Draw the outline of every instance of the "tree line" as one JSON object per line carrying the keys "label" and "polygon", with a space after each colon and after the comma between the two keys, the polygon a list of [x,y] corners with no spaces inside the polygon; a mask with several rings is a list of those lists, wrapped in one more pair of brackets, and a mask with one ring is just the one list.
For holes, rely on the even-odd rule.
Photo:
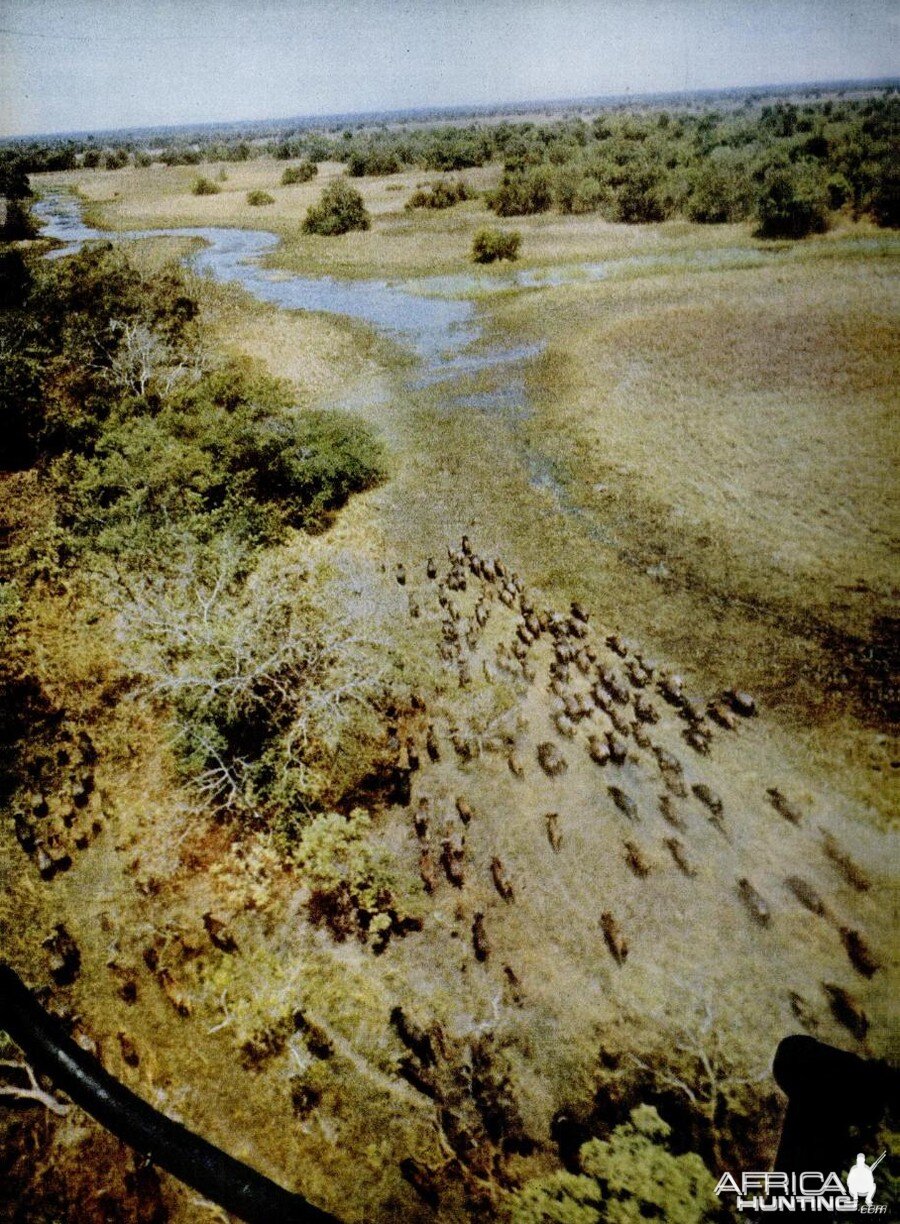
{"label": "tree line", "polygon": [[[75,255],[49,263],[18,247],[0,248],[0,427],[4,436],[3,470],[36,471],[51,509],[45,529],[26,552],[11,551],[0,568],[0,614],[48,584],[88,581],[102,607],[115,610],[122,656],[137,686],[166,706],[183,775],[204,805],[290,831],[298,815],[328,803],[365,768],[373,672],[341,619],[348,602],[313,576],[276,562],[279,544],[301,533],[320,533],[352,495],[379,483],[385,476],[385,455],[364,423],[339,411],[298,410],[291,389],[251,364],[226,359],[205,344],[197,300],[177,265],[146,276],[109,244],[96,244]],[[0,695],[16,706],[14,659],[0,669]],[[340,752],[346,720],[355,720],[349,746]]]}
{"label": "tree line", "polygon": [[158,160],[170,165],[244,160],[265,155],[312,165],[328,160],[345,163],[349,177],[384,176],[412,169],[449,173],[492,164],[502,166],[502,181],[487,202],[499,216],[519,216],[553,210],[565,214],[595,213],[625,223],[656,222],[677,216],[704,224],[757,219],[763,235],[794,237],[825,228],[829,213],[843,209],[855,217],[870,216],[878,225],[896,227],[900,213],[898,126],[900,99],[891,87],[867,95],[761,102],[750,99],[732,108],[613,110],[586,117],[426,126],[361,126],[340,131],[304,130],[269,138],[225,137],[215,134],[154,148],[134,142],[99,149],[94,142],[17,143],[0,150],[0,194],[19,199],[29,174],[78,166],[112,168]]}

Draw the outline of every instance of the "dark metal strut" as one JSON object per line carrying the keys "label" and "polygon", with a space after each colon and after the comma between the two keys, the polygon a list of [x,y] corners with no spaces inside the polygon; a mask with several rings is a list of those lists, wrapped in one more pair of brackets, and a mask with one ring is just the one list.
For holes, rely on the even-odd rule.
{"label": "dark metal strut", "polygon": [[35,1071],[45,1074],[63,1092],[113,1134],[155,1164],[248,1224],[338,1224],[337,1218],[313,1206],[301,1196],[288,1191],[153,1108],[103,1069],[98,1060],[79,1047],[65,1032],[60,1022],[48,1014],[14,971],[0,961],[0,1026],[20,1048]]}

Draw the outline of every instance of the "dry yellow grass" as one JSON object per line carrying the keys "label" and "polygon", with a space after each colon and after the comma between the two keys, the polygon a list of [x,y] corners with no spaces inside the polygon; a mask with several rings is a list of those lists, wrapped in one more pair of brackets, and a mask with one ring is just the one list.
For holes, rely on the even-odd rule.
{"label": "dry yellow grass", "polygon": [[[637,506],[653,517],[660,549],[677,579],[679,537],[708,536],[707,548],[731,554],[752,594],[785,593],[802,605],[841,608],[851,587],[861,586],[885,601],[893,584],[893,550],[900,527],[896,497],[896,351],[900,297],[890,264],[866,261],[705,274],[699,284],[668,276],[621,285],[550,291],[540,304],[524,300],[508,308],[505,318],[548,336],[548,352],[536,365],[533,386],[539,407],[532,435],[571,472],[571,492],[600,517],[618,522]],[[702,569],[703,551],[689,560]]]}
{"label": "dry yellow grass", "polygon": [[370,332],[349,320],[312,312],[280,311],[248,299],[246,294],[233,288],[205,282],[194,284],[207,306],[208,334],[213,345],[222,351],[258,359],[277,377],[288,380],[296,390],[298,407],[342,405],[352,399],[356,388],[371,386],[380,376],[378,353],[384,347]]}
{"label": "dry yellow grass", "polygon": [[[438,1167],[448,1156],[433,1103],[395,1074],[403,1049],[386,1020],[395,1002],[455,1035],[490,1026],[504,1048],[526,1123],[545,1149],[511,1166],[521,1176],[548,1165],[550,1117],[561,1104],[587,1104],[596,1085],[599,1051],[641,1054],[670,1042],[662,1010],[689,1024],[696,1001],[681,980],[716,994],[730,1047],[748,1070],[763,1065],[778,1037],[798,1028],[788,992],[801,994],[827,1041],[850,1042],[830,1015],[820,981],[836,980],[859,995],[872,1022],[871,1052],[889,1054],[896,965],[890,942],[890,842],[863,799],[887,809],[886,748],[851,714],[808,693],[809,730],[795,722],[799,702],[717,737],[711,758],[690,753],[668,706],[651,735],[683,758],[689,781],[707,780],[724,800],[727,837],[715,829],[695,797],[684,800],[684,844],[697,876],[682,876],[665,846],[658,773],[638,754],[613,778],[587,758],[584,727],[561,746],[571,764],[563,779],[549,780],[536,765],[535,745],[552,731],[546,642],[537,647],[540,682],[509,691],[481,669],[514,622],[497,600],[466,691],[437,659],[441,614],[423,565],[466,530],[485,554],[499,554],[556,608],[579,596],[594,610],[599,650],[605,628],[622,629],[681,670],[697,694],[735,680],[774,694],[790,688],[791,653],[809,668],[802,623],[812,612],[839,631],[865,627],[889,586],[891,354],[897,295],[883,263],[837,256],[756,270],[643,276],[630,281],[540,290],[483,303],[492,335],[547,339],[548,350],[529,370],[530,421],[465,409],[447,415],[438,390],[412,391],[397,355],[353,324],[251,303],[236,290],[202,286],[205,323],[216,344],[257,359],[294,384],[300,407],[341,402],[368,417],[392,446],[392,480],[348,505],[331,533],[287,547],[323,559],[344,552],[382,568],[378,599],[393,615],[400,654],[424,690],[445,751],[416,775],[414,799],[429,796],[437,832],[454,821],[454,797],[465,794],[478,814],[468,834],[466,889],[439,885],[423,933],[393,942],[379,958],[354,941],[340,944],[305,922],[303,881],[277,870],[266,834],[235,836],[188,813],[154,714],[121,701],[109,714],[108,821],[101,837],[51,886],[25,870],[8,821],[0,829],[0,934],[5,952],[35,980],[47,980],[38,938],[63,919],[82,947],[85,968],[71,998],[110,1066],[144,1095],[223,1146],[350,1220],[434,1220],[398,1173],[398,1160],[409,1154]],[[463,267],[478,207],[410,220],[386,181],[362,183],[376,218],[374,232],[325,243],[297,238],[298,207],[322,187],[286,188],[272,209],[247,209],[246,189],[271,186],[281,162],[232,167],[221,196],[191,197],[190,181],[209,167],[83,176],[116,224],[252,224],[290,234],[279,260],[304,269],[405,274]],[[596,219],[518,221],[534,259],[553,261],[732,244],[743,229],[615,228]],[[86,692],[97,664],[114,669],[105,621],[49,590],[33,624],[45,671]],[[449,748],[450,730],[479,722],[497,686],[512,706],[526,774],[516,779],[497,751],[465,763]],[[810,880],[839,918],[862,929],[886,967],[868,983],[851,970],[834,925],[800,907],[784,884],[794,871]],[[241,1043],[300,1008],[325,1030],[336,1052],[316,1059],[298,1035],[256,1071],[240,1066]],[[382,812],[376,835],[405,879],[415,881],[418,849],[407,810]],[[143,951],[160,931],[194,1015],[180,1019],[144,966]],[[833,831],[873,877],[870,892],[855,893],[822,853],[820,826]],[[632,948],[621,970],[609,958],[598,925],[603,909],[616,912]],[[773,906],[771,926],[756,927],[735,892],[745,874]],[[208,908],[230,920],[240,954],[212,950],[201,925]],[[472,960],[470,926],[475,910],[484,910],[492,951],[485,966]],[[781,819],[764,796],[776,784],[804,811],[798,828]],[[310,1116],[294,1116],[289,1098],[296,1077],[322,1094]],[[501,901],[488,870],[497,853],[514,879],[516,902]],[[391,569],[404,560],[422,616],[412,621]],[[609,801],[607,784],[620,782],[640,805],[634,825]],[[436,1218],[448,1223],[469,1217],[458,1187],[449,1187]],[[527,458],[555,464],[563,494],[534,482]],[[652,869],[642,881],[625,866],[623,840],[635,840]],[[135,1036],[142,1064],[127,1068],[114,1038],[120,1028]],[[126,1004],[110,956],[139,982],[139,1005]],[[190,1224],[198,1208],[170,1186],[174,1221]],[[553,854],[542,818],[558,810],[564,845]],[[507,963],[522,982],[519,1003],[502,972]],[[852,572],[868,589],[845,593],[841,578]],[[472,588],[458,602],[471,619]],[[179,939],[201,952],[181,958]]]}
{"label": "dry yellow grass", "polygon": [[[498,219],[479,198],[446,210],[405,210],[404,205],[418,185],[447,176],[419,171],[353,180],[373,218],[372,230],[333,238],[302,235],[301,228],[308,207],[317,201],[325,185],[345,172],[340,163],[323,163],[316,178],[304,184],[281,188],[280,177],[288,163],[264,157],[245,163],[208,163],[195,166],[128,168],[116,171],[65,172],[38,176],[39,185],[73,187],[88,204],[90,218],[114,230],[185,226],[236,226],[272,230],[283,242],[271,260],[273,265],[294,271],[353,276],[414,276],[458,272],[471,268],[471,238],[484,224],[519,230],[524,235],[519,266],[547,266],[584,261],[707,250],[753,245],[748,224],[699,227],[682,221],[643,226],[614,225],[595,214],[565,218],[554,213]],[[463,170],[460,174],[478,193],[492,189],[500,179],[499,166]],[[212,179],[221,189],[218,195],[193,196],[191,187],[200,176]],[[248,190],[266,190],[276,199],[272,206],[254,207],[246,203]],[[870,233],[871,226],[853,226],[854,233]]]}

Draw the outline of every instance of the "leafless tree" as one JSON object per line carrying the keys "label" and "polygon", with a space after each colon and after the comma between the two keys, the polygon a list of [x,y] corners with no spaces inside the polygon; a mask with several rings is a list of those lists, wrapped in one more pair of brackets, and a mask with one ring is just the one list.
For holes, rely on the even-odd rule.
{"label": "leafless tree", "polygon": [[249,550],[233,539],[221,538],[205,550],[190,542],[166,566],[134,576],[111,575],[110,586],[116,603],[118,632],[127,661],[152,695],[171,699],[192,711],[181,733],[191,735],[191,749],[208,763],[197,780],[198,794],[213,807],[253,805],[249,781],[254,761],[225,748],[215,726],[263,716],[279,723],[278,748],[281,771],[294,770],[300,778],[308,769],[312,742],[334,752],[356,710],[371,705],[379,693],[386,667],[388,607],[374,571],[344,556],[324,570],[301,562],[267,559],[262,568],[254,568]]}
{"label": "leafless tree", "polygon": [[179,380],[191,375],[196,375],[202,367],[202,350],[198,348],[189,356],[176,350],[164,337],[141,319],[127,321],[111,320],[110,330],[118,338],[110,363],[110,376],[115,384],[143,397],[154,383],[163,394],[168,394]]}
{"label": "leafless tree", "polygon": [[0,1096],[8,1096],[21,1101],[31,1101],[42,1105],[54,1114],[62,1116],[67,1115],[69,1107],[59,1101],[41,1087],[31,1066],[23,1059],[0,1059],[0,1068],[8,1079],[26,1079],[28,1083],[0,1083]]}
{"label": "leafless tree", "polygon": [[762,1081],[768,1073],[767,1065],[753,1072],[742,1068],[727,1034],[712,987],[703,987],[670,978],[670,984],[681,990],[688,1005],[681,1019],[657,1013],[653,1017],[660,1026],[666,1056],[652,1061],[634,1054],[629,1056],[632,1064],[650,1073],[658,1087],[673,1089],[683,1094],[707,1118],[714,1159],[722,1163],[720,1118],[722,1108],[736,1090]]}

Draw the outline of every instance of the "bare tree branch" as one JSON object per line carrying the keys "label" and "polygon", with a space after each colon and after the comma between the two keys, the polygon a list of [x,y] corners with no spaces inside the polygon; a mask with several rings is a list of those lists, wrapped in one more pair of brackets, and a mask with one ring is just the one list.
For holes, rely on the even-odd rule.
{"label": "bare tree branch", "polygon": [[65,1116],[70,1108],[56,1099],[48,1092],[42,1089],[31,1066],[23,1060],[15,1060],[3,1059],[0,1063],[0,1068],[11,1071],[24,1072],[29,1082],[28,1087],[12,1084],[6,1084],[0,1085],[0,1096],[9,1096],[19,1100],[33,1101],[42,1105],[56,1115]]}
{"label": "bare tree branch", "polygon": [[350,724],[379,699],[390,664],[388,621],[394,614],[374,572],[345,557],[316,572],[297,562],[255,570],[246,546],[224,536],[210,548],[187,540],[166,563],[123,580],[110,574],[108,591],[116,610],[117,631],[126,659],[147,693],[171,701],[182,714],[177,738],[186,754],[207,764],[196,775],[195,791],[204,807],[256,809],[252,781],[257,762],[224,739],[221,728],[256,725],[276,728],[267,746],[283,777],[305,786],[312,781],[311,758],[334,757]]}

